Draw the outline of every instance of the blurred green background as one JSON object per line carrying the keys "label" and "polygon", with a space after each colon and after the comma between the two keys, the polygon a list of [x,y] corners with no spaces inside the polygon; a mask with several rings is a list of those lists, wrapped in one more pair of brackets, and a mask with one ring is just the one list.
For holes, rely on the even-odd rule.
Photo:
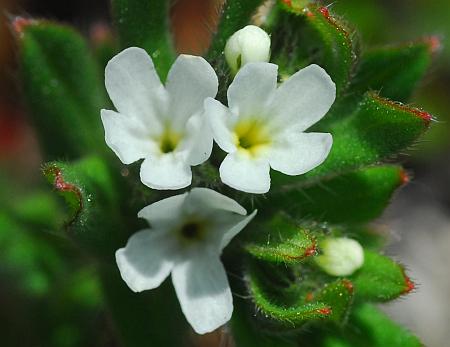
{"label": "blurred green background", "polygon": [[[39,147],[22,102],[15,61],[16,49],[10,26],[10,16],[21,15],[54,19],[72,24],[89,37],[94,46],[107,39],[111,33],[109,29],[109,10],[107,1],[2,0],[0,30],[0,320],[0,334],[3,346],[118,346],[113,327],[104,306],[101,290],[90,260],[53,230],[64,218],[65,212],[53,197],[40,174],[41,157]],[[386,309],[398,320],[408,325],[431,347],[443,347],[450,341],[448,326],[450,319],[450,281],[448,271],[450,260],[450,43],[450,2],[446,0],[340,0],[330,4],[332,10],[343,16],[362,38],[362,50],[375,46],[408,41],[431,35],[434,49],[439,51],[434,65],[413,99],[413,104],[423,108],[435,116],[436,120],[430,134],[401,159],[407,169],[414,173],[415,180],[397,195],[387,213],[376,223],[391,233],[391,244],[387,252],[407,264],[419,287],[416,293]],[[214,22],[215,3],[204,0],[178,0],[173,11],[173,30],[177,36],[178,50],[182,52],[199,53],[207,46],[209,34],[205,21]],[[218,345],[213,335],[197,341],[192,341],[193,345],[213,346]],[[41,208],[38,214],[33,207],[37,202]]]}

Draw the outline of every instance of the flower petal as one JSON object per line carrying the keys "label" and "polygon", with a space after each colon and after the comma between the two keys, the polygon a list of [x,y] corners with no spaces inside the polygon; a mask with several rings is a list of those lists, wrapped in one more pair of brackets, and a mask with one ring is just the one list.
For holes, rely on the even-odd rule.
{"label": "flower petal", "polygon": [[196,114],[189,119],[186,125],[186,139],[180,146],[179,151],[187,151],[186,161],[189,165],[194,166],[201,164],[209,158],[211,154],[213,146],[213,135],[209,125],[203,115],[204,114]]}
{"label": "flower petal", "polygon": [[152,204],[145,207],[138,212],[138,217],[146,219],[153,227],[157,228],[172,224],[172,222],[178,219],[182,212],[182,208],[187,195],[187,193],[183,193],[185,194],[176,195],[156,202]]}
{"label": "flower petal", "polygon": [[[222,220],[222,226],[219,231],[220,238],[219,251],[223,250],[229,243],[241,230],[245,228],[250,221],[256,216],[257,210],[255,210],[249,215],[244,218],[236,216],[232,216],[236,218],[230,218],[228,223]],[[237,221],[236,217],[239,218]]]}
{"label": "flower petal", "polygon": [[208,97],[215,97],[218,89],[218,81],[216,73],[207,61],[202,57],[187,55],[180,55],[171,68],[167,77],[166,88],[169,94],[170,100],[170,109],[168,114],[171,120],[175,122],[174,126],[179,129],[183,129],[188,118],[195,114],[203,111],[203,102]]}
{"label": "flower petal", "polygon": [[276,170],[288,175],[299,175],[307,172],[311,170],[324,162],[330,152],[333,140],[331,134],[327,133],[295,133],[291,130],[281,135],[272,148],[269,157],[269,162],[272,169]]}
{"label": "flower petal", "polygon": [[138,292],[158,287],[167,277],[172,269],[174,264],[173,247],[171,236],[162,231],[155,231],[147,229],[136,233],[130,237],[126,246],[116,251],[116,261],[123,279],[133,291]]}
{"label": "flower petal", "polygon": [[185,209],[186,208],[198,211],[211,210],[216,210],[232,212],[236,213],[240,215],[247,215],[247,210],[234,200],[228,197],[213,190],[206,188],[193,188],[186,199]]}
{"label": "flower petal", "polygon": [[270,104],[270,113],[277,124],[284,125],[283,128],[295,126],[297,130],[302,131],[319,121],[328,111],[335,100],[336,92],[336,88],[334,83],[324,69],[318,66],[313,64],[299,71],[293,75],[276,90]]}
{"label": "flower petal", "polygon": [[106,143],[114,152],[124,164],[130,164],[149,155],[151,153],[155,153],[157,149],[155,144],[138,120],[110,110],[101,110],[101,117],[103,125],[105,129],[105,139]]}
{"label": "flower petal", "polygon": [[232,114],[227,107],[223,105],[218,101],[212,98],[207,98],[204,103],[205,111],[205,116],[210,126],[215,140],[222,150],[231,153],[235,151],[236,147],[234,139],[234,135],[231,130],[235,122],[237,121],[237,117]]}
{"label": "flower petal", "polygon": [[153,63],[150,57],[142,48],[132,47],[121,52],[111,59],[108,63],[105,70],[105,85],[109,95],[117,110],[122,114],[140,119],[151,129],[158,133],[162,127],[159,118],[159,114],[164,114],[164,107],[167,103],[165,90],[157,74]]}
{"label": "flower petal", "polygon": [[164,189],[171,190],[180,189],[189,186],[192,180],[192,174],[190,166],[184,161],[183,157],[174,153],[167,153],[169,154],[157,155],[151,157],[147,157],[143,162],[141,166],[140,175],[142,183],[153,189],[166,190]]}
{"label": "flower petal", "polygon": [[219,171],[222,182],[235,189],[250,193],[260,194],[268,192],[270,188],[270,169],[269,162],[265,159],[255,159],[245,155],[235,152],[237,153],[228,154],[221,164]]}
{"label": "flower petal", "polygon": [[217,255],[200,253],[194,256],[185,262],[176,264],[172,272],[172,281],[183,312],[186,318],[194,330],[199,334],[204,334],[213,331],[230,320],[232,314],[233,308],[232,296],[225,270]]}
{"label": "flower petal", "polygon": [[277,76],[278,66],[270,63],[259,62],[257,63],[249,63],[240,69],[233,81],[229,87],[227,92],[228,104],[231,111],[240,117],[245,116],[262,116],[266,111],[266,106],[270,97],[275,90],[277,85]]}
{"label": "flower petal", "polygon": [[101,118],[105,131],[105,140],[107,144],[114,152],[124,164],[129,164],[134,162],[147,156],[151,153],[155,153],[155,144],[151,141],[149,136],[138,120],[135,119],[110,110],[101,110]]}

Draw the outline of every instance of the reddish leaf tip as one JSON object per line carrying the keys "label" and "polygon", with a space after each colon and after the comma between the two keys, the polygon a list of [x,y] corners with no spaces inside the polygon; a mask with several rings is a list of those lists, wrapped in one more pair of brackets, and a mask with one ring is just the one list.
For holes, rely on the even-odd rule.
{"label": "reddish leaf tip", "polygon": [[405,288],[403,292],[403,294],[407,294],[414,290],[415,288],[415,284],[404,272],[405,284]]}
{"label": "reddish leaf tip", "polygon": [[292,7],[292,0],[282,0],[283,3],[290,7]]}
{"label": "reddish leaf tip", "polygon": [[314,241],[311,246],[306,249],[305,250],[304,255],[305,259],[307,257],[313,256],[317,254],[317,245],[315,241]]}
{"label": "reddish leaf tip", "polygon": [[326,315],[330,315],[332,313],[332,309],[330,308],[321,308],[323,309],[319,309],[316,311],[320,314]]}
{"label": "reddish leaf tip", "polygon": [[47,167],[43,171],[46,176],[53,175],[53,185],[58,191],[63,192],[69,192],[75,194],[77,197],[78,205],[76,210],[71,221],[66,224],[71,224],[79,215],[83,207],[82,193],[81,193],[80,189],[73,184],[69,183],[64,180],[63,175],[61,171],[58,167],[52,165]]}
{"label": "reddish leaf tip", "polygon": [[353,283],[349,280],[346,279],[342,280],[342,282],[344,286],[348,291],[350,294],[353,293],[354,289]]}
{"label": "reddish leaf tip", "polygon": [[330,18],[330,13],[328,7],[327,7],[324,6],[319,8],[319,12],[325,17],[328,19]]}
{"label": "reddish leaf tip", "polygon": [[416,108],[411,107],[401,104],[401,103],[384,98],[379,95],[375,93],[371,93],[371,96],[377,101],[385,105],[387,105],[399,110],[405,111],[410,113],[417,117],[422,119],[424,122],[427,128],[434,119],[433,116],[429,113]]}
{"label": "reddish leaf tip", "polygon": [[400,173],[400,179],[401,185],[405,185],[409,183],[411,179],[409,175],[405,170],[401,170]]}
{"label": "reddish leaf tip", "polygon": [[36,21],[33,19],[26,18],[18,16],[14,18],[11,23],[12,25],[12,27],[17,34],[22,35],[23,35],[24,29],[28,26],[34,24]]}
{"label": "reddish leaf tip", "polygon": [[429,48],[431,54],[434,54],[438,52],[442,49],[442,41],[440,37],[436,35],[435,35],[425,38],[425,42],[428,44]]}

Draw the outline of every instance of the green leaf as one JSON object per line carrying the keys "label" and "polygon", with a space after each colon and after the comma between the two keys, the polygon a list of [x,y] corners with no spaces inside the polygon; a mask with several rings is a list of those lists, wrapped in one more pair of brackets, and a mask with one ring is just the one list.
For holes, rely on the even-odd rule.
{"label": "green leaf", "polygon": [[346,279],[340,279],[328,284],[315,296],[314,301],[320,302],[328,304],[331,309],[330,319],[339,324],[345,324],[348,316],[353,299],[354,291],[352,282]]}
{"label": "green leaf", "polygon": [[331,77],[336,84],[338,95],[342,93],[348,86],[356,63],[355,45],[353,35],[340,19],[330,14],[327,8],[308,3],[307,8],[287,7],[290,12],[281,13],[277,26],[272,28],[273,58],[282,68],[281,73],[289,75],[294,73],[308,64],[315,63],[323,67]]}
{"label": "green leaf", "polygon": [[318,181],[345,173],[374,164],[386,159],[390,158],[411,146],[428,128],[432,118],[428,113],[399,104],[380,97],[374,93],[368,92],[364,97],[354,112],[348,117],[325,128],[313,129],[321,131],[329,131],[333,136],[333,144],[330,154],[324,163],[313,170],[301,176],[291,177],[274,172],[272,174],[274,186],[287,185],[291,188],[298,188],[306,185],[310,185]]}
{"label": "green leaf", "polygon": [[387,257],[373,252],[366,250],[364,254],[364,266],[359,270],[350,278],[354,284],[356,297],[358,300],[373,301],[388,301],[410,292],[414,289],[414,284],[406,274],[404,268]]}
{"label": "green leaf", "polygon": [[356,74],[352,91],[362,93],[369,89],[379,91],[380,95],[394,100],[403,101],[407,101],[424,76],[432,61],[432,51],[429,40],[424,40],[401,45],[384,47],[368,50],[362,55],[358,72]]}
{"label": "green leaf", "polygon": [[257,325],[253,318],[253,314],[246,310],[244,305],[240,299],[234,299],[234,308],[233,315],[230,321],[231,330],[236,347],[252,347],[256,346],[261,347],[293,347],[298,345],[294,342],[290,341],[284,336],[272,336],[266,333],[261,327]]}
{"label": "green leaf", "polygon": [[34,296],[39,297],[47,295],[50,289],[55,276],[63,272],[63,265],[58,255],[48,242],[35,236],[28,230],[7,214],[0,211],[0,247],[2,250],[0,253],[0,272],[3,277],[12,278],[14,281],[19,283],[19,288],[29,296]]}
{"label": "green leaf", "polygon": [[116,183],[102,160],[96,157],[91,157],[74,163],[51,162],[45,165],[43,171],[48,180],[65,200],[69,209],[70,220],[65,223],[70,236],[95,254],[112,256],[115,250],[124,244],[124,233],[119,206]]}
{"label": "green leaf", "polygon": [[136,46],[145,49],[152,58],[161,79],[164,80],[175,58],[175,53],[170,32],[170,19],[169,15],[170,1],[164,0],[112,0],[112,9],[115,25],[118,31],[120,44],[122,48],[127,48],[132,46]]}
{"label": "green leaf", "polygon": [[332,308],[328,303],[315,301],[305,302],[302,298],[301,289],[297,283],[293,282],[288,278],[285,278],[281,268],[264,269],[263,264],[253,262],[249,262],[246,273],[247,286],[250,294],[258,310],[264,317],[269,319],[266,323],[277,327],[296,328],[309,321],[330,318],[332,315]]}
{"label": "green leaf", "polygon": [[250,23],[251,16],[255,13],[256,10],[265,0],[227,0],[222,11],[220,21],[217,32],[215,33],[208,55],[209,59],[215,59],[223,55],[224,48],[227,40],[232,34]]}
{"label": "green leaf", "polygon": [[253,238],[251,243],[247,244],[245,248],[250,254],[259,259],[275,263],[295,264],[303,261],[308,257],[316,254],[316,241],[314,236],[311,231],[304,227],[298,227],[281,215],[277,215],[263,228],[266,230],[258,230],[258,234]]}
{"label": "green leaf", "polygon": [[98,68],[83,38],[71,28],[43,21],[31,21],[24,26],[19,34],[20,48],[19,56],[25,97],[29,110],[37,129],[39,137],[49,157],[76,157],[89,152],[95,151],[100,152],[106,149],[103,139],[104,135],[100,119],[100,110],[105,104],[104,89],[102,85]]}
{"label": "green leaf", "polygon": [[286,191],[271,193],[269,208],[275,205],[277,209],[281,208],[289,214],[298,217],[335,223],[364,223],[372,220],[380,215],[389,202],[394,192],[398,187],[407,182],[408,178],[403,169],[397,166],[382,166],[362,169],[327,180],[323,180],[320,184],[298,189],[292,189],[285,187]]}
{"label": "green leaf", "polygon": [[423,345],[417,338],[404,328],[392,321],[376,308],[369,304],[365,304],[354,310],[351,319],[351,323],[355,325],[354,333],[361,344],[355,344],[351,346],[384,347],[422,347]]}

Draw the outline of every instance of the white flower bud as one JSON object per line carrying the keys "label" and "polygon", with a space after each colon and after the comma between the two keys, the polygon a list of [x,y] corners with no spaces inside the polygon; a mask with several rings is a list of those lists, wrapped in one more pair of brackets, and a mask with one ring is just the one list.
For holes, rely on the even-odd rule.
{"label": "white flower bud", "polygon": [[249,25],[239,30],[232,35],[227,42],[225,48],[225,58],[233,73],[236,74],[241,67],[250,62],[268,62],[270,57],[270,47],[271,43],[269,35],[262,29],[253,25]]}
{"label": "white flower bud", "polygon": [[364,262],[364,254],[362,246],[355,240],[347,238],[329,238],[320,243],[322,254],[315,258],[317,264],[328,274],[334,276],[347,276],[352,274],[362,266]]}

